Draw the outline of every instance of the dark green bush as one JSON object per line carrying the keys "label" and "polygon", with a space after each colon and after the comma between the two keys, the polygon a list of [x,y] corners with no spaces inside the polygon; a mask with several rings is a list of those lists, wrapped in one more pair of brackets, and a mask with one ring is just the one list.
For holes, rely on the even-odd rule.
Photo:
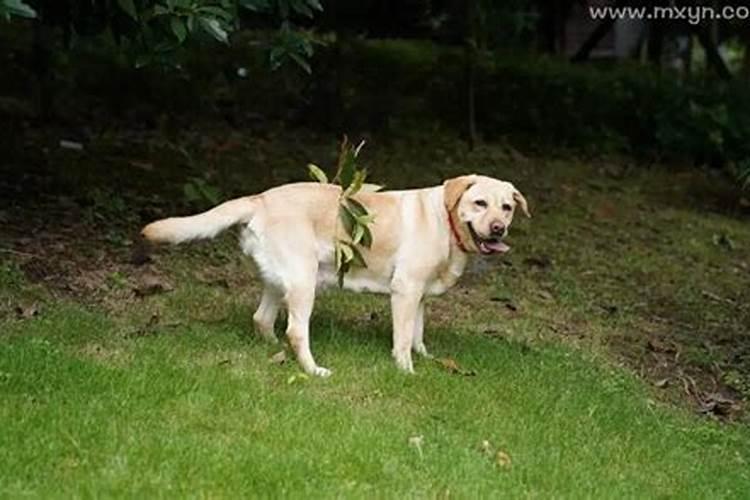
{"label": "dark green bush", "polygon": [[[742,82],[729,83],[708,79],[684,80],[669,72],[659,74],[641,65],[618,63],[603,67],[572,65],[566,61],[536,56],[498,55],[482,61],[476,88],[478,128],[488,140],[502,136],[539,145],[558,146],[597,151],[615,151],[661,159],[690,161],[702,165],[733,167],[746,175],[750,166],[750,95]],[[360,42],[349,49],[342,58],[347,69],[343,123],[379,123],[384,126],[397,125],[415,115],[459,130],[466,125],[465,62],[461,48],[442,48],[409,42]]]}

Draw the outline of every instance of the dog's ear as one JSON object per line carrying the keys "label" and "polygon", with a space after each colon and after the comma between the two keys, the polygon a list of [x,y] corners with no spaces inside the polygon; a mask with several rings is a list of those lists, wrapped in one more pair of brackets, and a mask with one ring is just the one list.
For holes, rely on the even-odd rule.
{"label": "dog's ear", "polygon": [[444,199],[445,205],[448,211],[452,211],[457,205],[465,191],[469,189],[476,181],[476,174],[455,177],[444,182],[443,186],[444,192]]}
{"label": "dog's ear", "polygon": [[513,197],[516,202],[526,216],[526,217],[531,218],[531,215],[529,211],[527,201],[520,191],[516,190],[513,193]]}

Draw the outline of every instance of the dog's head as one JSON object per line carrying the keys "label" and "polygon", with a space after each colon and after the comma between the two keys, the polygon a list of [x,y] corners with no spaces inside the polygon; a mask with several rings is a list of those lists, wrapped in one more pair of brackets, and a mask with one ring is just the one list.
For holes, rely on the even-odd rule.
{"label": "dog's head", "polygon": [[446,208],[452,219],[459,237],[468,250],[483,254],[506,253],[509,249],[508,245],[502,241],[511,225],[516,208],[520,208],[526,216],[530,217],[526,199],[511,183],[480,175],[467,175],[447,180],[444,184],[444,197]]}

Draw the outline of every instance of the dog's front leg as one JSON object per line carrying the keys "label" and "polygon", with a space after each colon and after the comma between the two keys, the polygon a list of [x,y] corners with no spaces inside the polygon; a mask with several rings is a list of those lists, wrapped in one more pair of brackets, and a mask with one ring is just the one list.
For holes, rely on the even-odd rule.
{"label": "dog's front leg", "polygon": [[412,290],[408,291],[393,291],[391,298],[393,325],[393,349],[392,353],[399,368],[409,373],[414,373],[411,352],[416,323],[423,293]]}
{"label": "dog's front leg", "polygon": [[412,350],[417,353],[427,358],[432,358],[431,354],[428,353],[424,341],[424,310],[425,308],[424,297],[420,302],[418,307],[414,325],[414,332],[412,342]]}

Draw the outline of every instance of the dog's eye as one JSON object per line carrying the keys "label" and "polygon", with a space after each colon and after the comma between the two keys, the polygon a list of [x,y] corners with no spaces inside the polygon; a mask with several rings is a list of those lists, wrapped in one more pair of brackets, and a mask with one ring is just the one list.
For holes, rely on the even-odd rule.
{"label": "dog's eye", "polygon": [[506,211],[510,211],[512,210],[512,206],[510,204],[504,203],[506,204],[502,204],[502,210]]}
{"label": "dog's eye", "polygon": [[474,203],[477,206],[483,208],[487,208],[487,203],[485,200],[479,199],[480,200],[475,200]]}

